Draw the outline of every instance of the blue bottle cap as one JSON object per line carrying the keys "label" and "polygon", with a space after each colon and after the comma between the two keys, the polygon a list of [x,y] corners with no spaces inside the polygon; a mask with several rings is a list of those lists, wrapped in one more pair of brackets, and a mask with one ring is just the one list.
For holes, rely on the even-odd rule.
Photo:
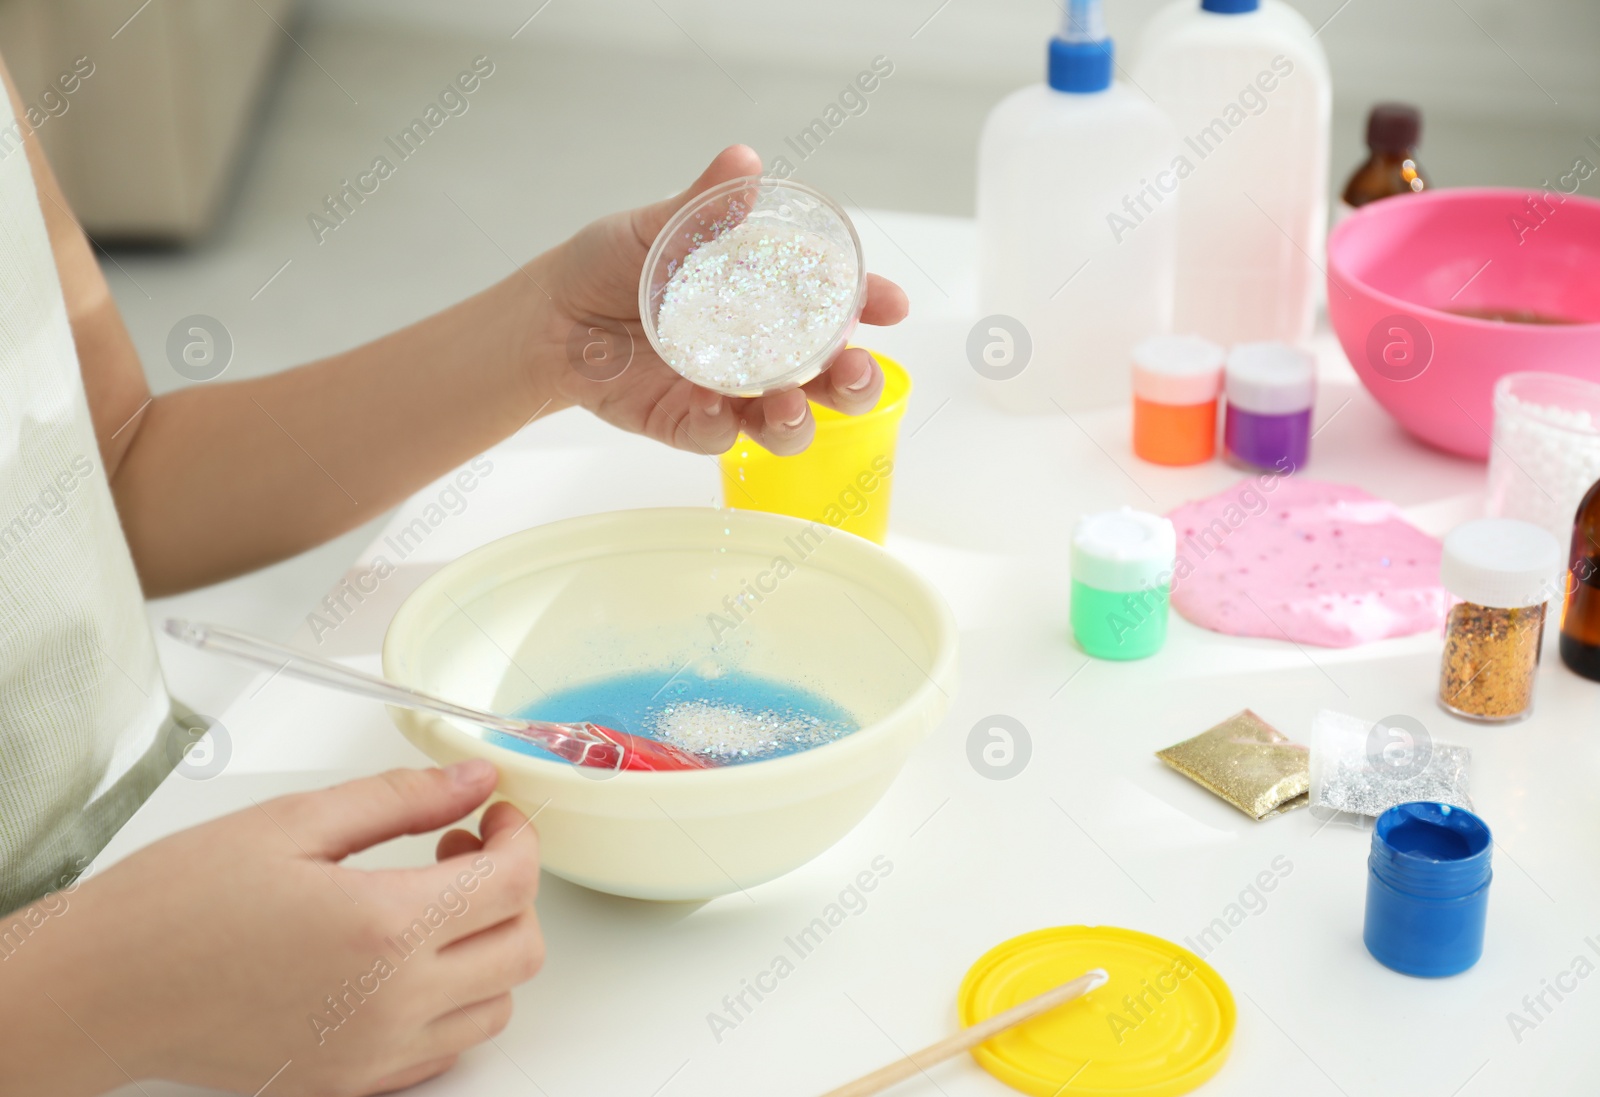
{"label": "blue bottle cap", "polygon": [[1110,87],[1112,80],[1114,49],[1111,39],[1106,35],[1101,0],[1067,0],[1061,33],[1050,40],[1048,55],[1048,83],[1054,90],[1082,94],[1102,91]]}
{"label": "blue bottle cap", "polygon": [[1256,11],[1259,7],[1259,0],[1202,0],[1201,6],[1202,10],[1220,14],[1241,14]]}

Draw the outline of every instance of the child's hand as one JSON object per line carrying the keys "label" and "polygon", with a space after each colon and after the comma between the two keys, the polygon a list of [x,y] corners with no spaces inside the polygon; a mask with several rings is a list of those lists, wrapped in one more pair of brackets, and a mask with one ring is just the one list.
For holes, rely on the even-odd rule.
{"label": "child's hand", "polygon": [[[404,1087],[449,1069],[460,1052],[500,1033],[511,1015],[511,988],[533,976],[542,962],[543,944],[533,905],[539,875],[536,833],[519,811],[501,802],[484,813],[480,838],[456,829],[440,839],[437,866],[370,872],[341,866],[345,856],[401,834],[422,833],[453,822],[481,804],[495,786],[494,767],[480,760],[444,770],[400,770],[317,792],[279,798],[165,839],[88,881],[9,958],[0,1021],[25,1012],[42,1027],[33,1045],[54,1039],[47,1076],[0,1082],[0,1094],[96,1092],[152,1076],[254,1094],[270,1080],[272,1096],[369,1094]],[[101,1073],[61,1085],[64,1061]]]}
{"label": "child's hand", "polygon": [[[646,255],[665,222],[692,197],[730,179],[761,174],[761,162],[754,150],[736,145],[722,152],[688,190],[670,200],[600,219],[528,266],[529,275],[553,298],[547,302],[539,289],[531,292],[546,305],[536,360],[562,372],[555,386],[566,402],[580,405],[616,425],[691,452],[714,454],[728,450],[741,430],[773,453],[793,454],[810,444],[815,426],[806,399],[855,415],[875,407],[883,384],[882,373],[869,353],[859,348],[843,351],[822,374],[802,388],[749,400],[724,397],[682,378],[657,356],[643,333],[638,314],[638,287]],[[631,362],[618,374],[600,380],[569,364],[571,335],[596,319],[623,325],[632,337]],[[909,311],[906,296],[895,283],[870,274],[861,321],[870,325],[894,325]]]}

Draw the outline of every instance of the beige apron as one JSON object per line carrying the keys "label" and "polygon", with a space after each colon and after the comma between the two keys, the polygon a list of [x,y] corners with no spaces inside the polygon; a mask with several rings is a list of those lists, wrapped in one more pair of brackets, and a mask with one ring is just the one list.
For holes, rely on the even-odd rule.
{"label": "beige apron", "polygon": [[[175,724],[144,610],[142,594],[116,512],[93,431],[63,296],[26,153],[18,140],[0,140],[0,912],[8,912],[73,879],[172,768]],[[0,110],[0,134],[14,134],[9,101]]]}

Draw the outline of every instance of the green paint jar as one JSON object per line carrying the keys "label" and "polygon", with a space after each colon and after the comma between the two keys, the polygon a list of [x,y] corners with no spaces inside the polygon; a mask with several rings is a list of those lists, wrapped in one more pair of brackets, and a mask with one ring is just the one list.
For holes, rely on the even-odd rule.
{"label": "green paint jar", "polygon": [[1111,660],[1128,660],[1148,657],[1160,649],[1166,638],[1169,596],[1176,551],[1176,533],[1169,519],[1124,507],[1118,510],[1084,517],[1074,527],[1071,548],[1071,626],[1077,643],[1089,656]]}

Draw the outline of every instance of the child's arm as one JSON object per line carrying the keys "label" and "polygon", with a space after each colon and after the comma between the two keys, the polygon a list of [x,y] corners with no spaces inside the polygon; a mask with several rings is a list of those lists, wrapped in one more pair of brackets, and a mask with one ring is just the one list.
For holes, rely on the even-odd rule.
{"label": "child's arm", "polygon": [[[809,444],[814,426],[804,396],[854,413],[875,404],[883,377],[865,351],[849,350],[807,388],[756,400],[728,400],[681,379],[654,355],[637,322],[637,284],[647,249],[666,219],[690,196],[721,181],[761,171],[755,152],[738,146],[721,153],[697,182],[677,198],[603,219],[472,298],[382,339],[297,369],[243,382],[198,384],[152,400],[137,355],[84,234],[74,222],[33,136],[26,139],[66,298],[99,445],[146,594],[156,596],[216,581],[286,558],[361,524],[540,415],[578,404],[623,427],[691,451],[715,453],[729,448],[741,428],[774,452],[795,452]],[[633,336],[632,362],[621,375],[604,382],[585,377],[569,364],[569,338],[595,317],[625,324]],[[863,321],[874,324],[897,323],[906,313],[905,296],[894,284],[873,276]]]}

